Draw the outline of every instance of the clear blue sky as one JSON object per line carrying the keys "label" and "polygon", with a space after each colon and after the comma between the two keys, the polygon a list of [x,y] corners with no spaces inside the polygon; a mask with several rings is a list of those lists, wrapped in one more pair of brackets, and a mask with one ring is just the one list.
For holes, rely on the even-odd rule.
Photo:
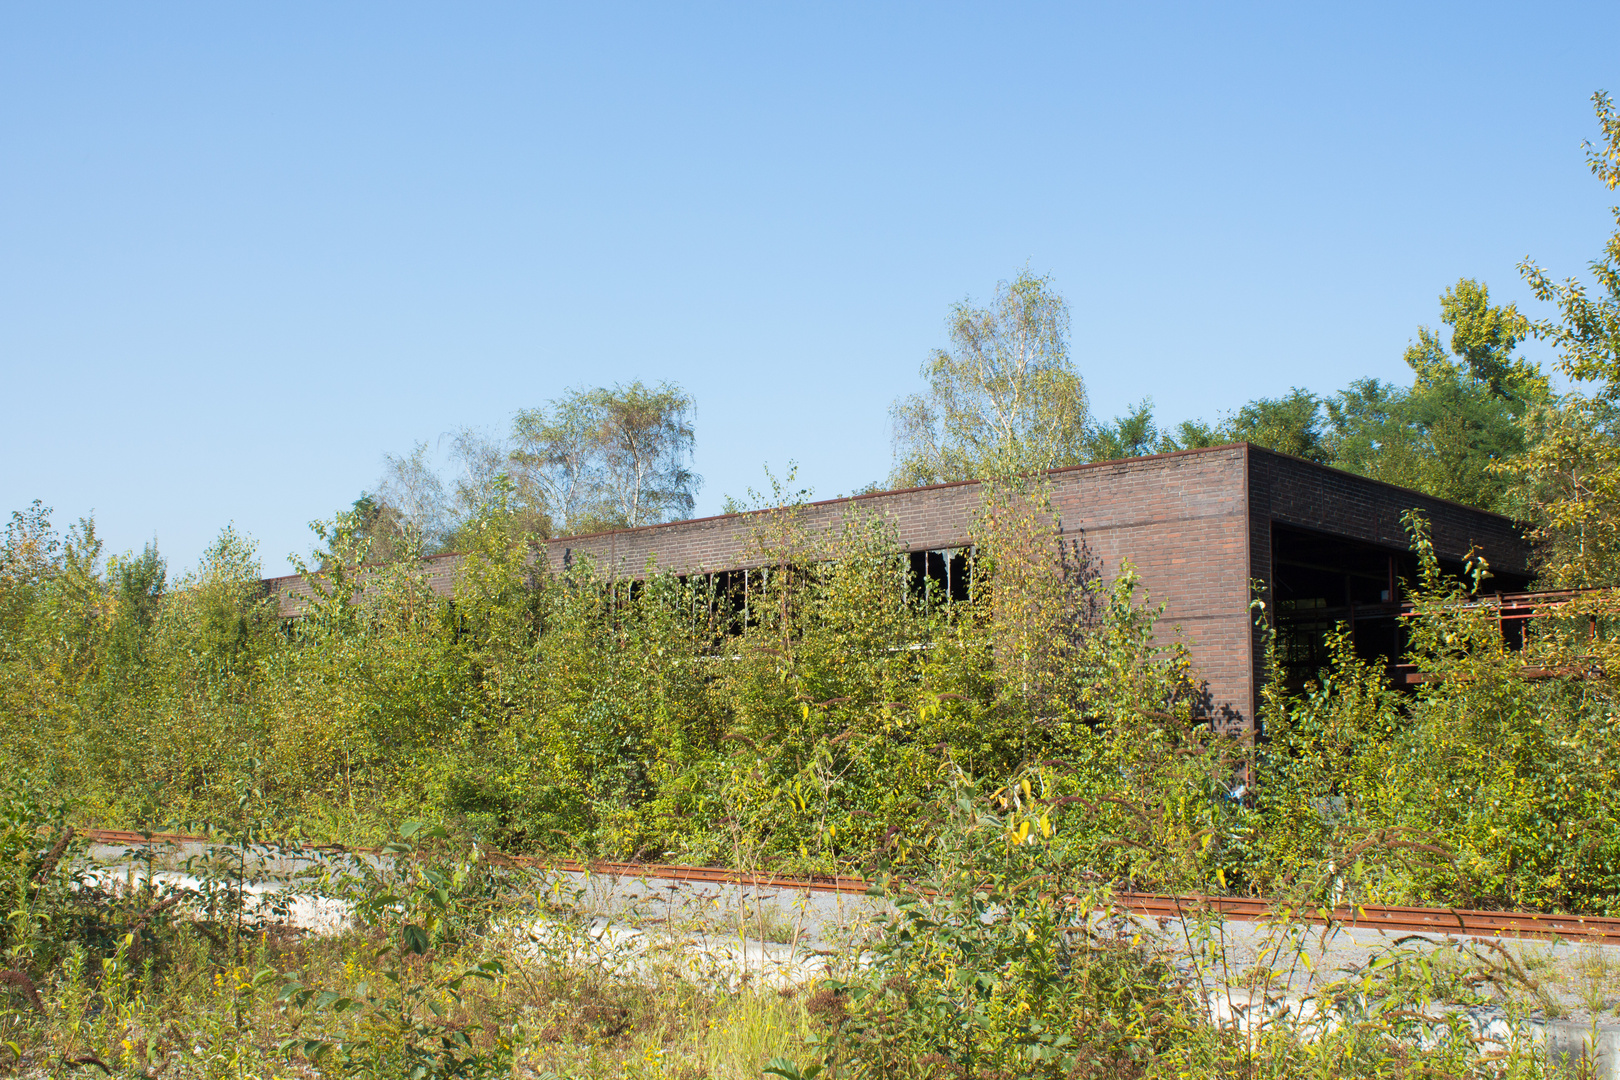
{"label": "clear blue sky", "polygon": [[1151,394],[1163,421],[1209,416],[1295,385],[1328,392],[1364,375],[1407,380],[1400,353],[1459,275],[1483,277],[1498,298],[1526,300],[1514,264],[1530,254],[1561,275],[1582,270],[1609,231],[1606,194],[1586,170],[1578,144],[1597,134],[1587,97],[1600,87],[1620,94],[1620,3],[1559,5],[817,5],[7,4],[0,13],[0,512],[43,498],[62,523],[92,511],[114,551],[156,538],[178,571],[229,521],[259,540],[267,574],[310,545],[306,526],[375,484],[385,455],[468,423],[493,428],[572,385],[674,379],[696,395],[702,514],[794,459],[819,498],[845,492],[888,472],[887,406],[912,388],[953,300],[985,297],[1023,265],[1052,274],[1074,311],[1073,353],[1103,416]]}

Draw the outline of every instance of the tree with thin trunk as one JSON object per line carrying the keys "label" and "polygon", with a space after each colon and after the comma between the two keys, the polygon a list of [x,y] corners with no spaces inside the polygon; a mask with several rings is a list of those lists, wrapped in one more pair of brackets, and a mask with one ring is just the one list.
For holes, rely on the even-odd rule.
{"label": "tree with thin trunk", "polygon": [[948,322],[951,349],[937,349],[921,367],[927,390],[898,400],[891,409],[895,455],[892,484],[915,485],[964,479],[1022,475],[1085,460],[1087,401],[1083,382],[1071,363],[1068,347],[1069,312],[1065,300],[1052,288],[1051,279],[1025,270],[1010,282],[1000,282],[991,308],[977,308],[967,299],[953,306]]}
{"label": "tree with thin trunk", "polygon": [[671,382],[649,386],[638,380],[626,386],[572,390],[544,407],[519,411],[514,420],[512,462],[516,487],[544,503],[556,528],[564,534],[652,524],[690,515],[701,478],[689,467],[694,443],[693,398]]}

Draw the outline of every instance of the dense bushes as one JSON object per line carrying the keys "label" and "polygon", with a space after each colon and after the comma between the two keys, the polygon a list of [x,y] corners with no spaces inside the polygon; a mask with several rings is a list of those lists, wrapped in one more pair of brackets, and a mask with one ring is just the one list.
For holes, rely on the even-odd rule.
{"label": "dense bushes", "polygon": [[[1620,820],[1612,794],[1620,780],[1620,722],[1612,684],[1601,673],[1614,670],[1614,645],[1606,639],[1616,600],[1608,594],[1589,594],[1535,627],[1538,635],[1522,653],[1507,649],[1490,608],[1469,605],[1469,586],[1440,576],[1421,521],[1411,522],[1423,569],[1409,626],[1410,658],[1428,678],[1411,698],[1384,687],[1381,673],[1355,660],[1343,635],[1335,643],[1333,665],[1302,696],[1288,701],[1273,691],[1264,714],[1270,741],[1262,748],[1259,815],[1265,831],[1255,849],[1256,863],[1272,876],[1326,891],[1347,890],[1384,901],[1415,900],[1470,906],[1549,907],[1612,913],[1620,909]],[[1560,677],[1525,679],[1526,668],[1560,673]]]}
{"label": "dense bushes", "polygon": [[1413,660],[1435,677],[1412,696],[1393,692],[1341,642],[1332,665],[1298,696],[1268,688],[1259,745],[1216,735],[1193,718],[1198,677],[1174,637],[1155,634],[1155,612],[1126,567],[1105,585],[1080,552],[1060,546],[1036,495],[999,490],[980,515],[971,599],[953,604],[910,588],[907,561],[881,521],[855,521],[838,537],[803,536],[791,508],[761,516],[747,598],[657,573],[636,584],[598,580],[587,565],[546,576],[494,512],[474,526],[453,604],[433,595],[410,558],[362,571],[366,547],[341,520],[326,528],[319,597],[305,619],[284,625],[260,592],[252,548],[228,531],[194,572],[169,583],[155,554],[104,562],[88,524],[58,538],[39,509],[13,519],[0,580],[5,767],[61,792],[79,823],[136,825],[235,820],[244,783],[256,786],[281,829],[331,840],[378,840],[396,820],[428,816],[502,847],[787,866],[810,871],[869,866],[876,857],[922,870],[936,824],[927,814],[947,776],[966,775],[988,792],[1028,767],[1054,797],[1080,801],[1054,840],[1099,878],[1145,888],[1272,891],[1317,900],[1350,897],[1613,911],[1620,907],[1620,824],[1608,798],[1618,766],[1613,691],[1603,678],[1519,679],[1524,664],[1583,671],[1604,664],[1605,599],[1546,626],[1525,654],[1506,651],[1491,619],[1467,606],[1467,586],[1441,578],[1419,528],[1424,578],[1411,584]]}
{"label": "dense bushes", "polygon": [[[1040,773],[1031,770],[987,796],[959,775],[942,785],[927,874],[881,875],[877,888],[892,904],[867,943],[866,963],[850,965],[807,1004],[818,1025],[801,1060],[778,1059],[765,1071],[788,1080],[822,1077],[1007,1077],[1075,1080],[1162,1077],[1530,1077],[1546,1075],[1532,1047],[1516,1042],[1486,1055],[1470,1026],[1433,1009],[1435,1001],[1464,997],[1431,956],[1398,947],[1312,982],[1298,1010],[1254,1008],[1260,998],[1274,1006],[1302,989],[1286,972],[1311,969],[1308,942],[1328,932],[1286,919],[1270,926],[1252,967],[1237,957],[1218,919],[1189,917],[1166,936],[1120,914],[1080,851],[1062,841],[1092,812],[1085,800],[1053,795]],[[1217,1021],[1234,1002],[1249,1014],[1246,1024]]]}

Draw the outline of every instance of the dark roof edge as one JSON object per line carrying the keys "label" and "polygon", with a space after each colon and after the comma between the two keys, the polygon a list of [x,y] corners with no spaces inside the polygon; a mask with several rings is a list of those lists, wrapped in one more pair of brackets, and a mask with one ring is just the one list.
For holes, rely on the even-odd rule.
{"label": "dark roof edge", "polygon": [[[1250,455],[1258,452],[1430,501],[1499,520],[1520,531],[1519,523],[1507,516],[1326,465],[1246,442],[1235,442],[1211,446],[1053,468],[1034,475],[1049,476],[1239,449]],[[606,536],[632,534],[677,527],[700,525],[736,518],[745,518],[778,512],[784,507],[761,509],[665,522],[631,528],[608,530],[550,538],[543,542],[548,546],[595,539]],[[809,502],[805,507],[826,507],[918,492],[974,486],[984,483],[984,479],[970,479],[904,488],[891,489]],[[463,552],[446,552],[423,557],[423,562],[460,558]],[[263,579],[266,584],[299,578],[298,573]]]}
{"label": "dark roof edge", "polygon": [[[649,532],[655,530],[706,524],[736,518],[745,518],[779,512],[790,507],[783,506],[669,521],[629,528],[601,530],[596,532],[552,537],[543,541],[547,546],[595,539],[608,536]],[[804,507],[823,507],[925,491],[941,490],[978,485],[986,481],[980,478],[884,490],[809,502]],[[1238,448],[1245,444],[1230,443],[1211,447],[1195,448],[1150,455],[1058,467],[1038,474],[1045,476]],[[422,557],[423,562],[460,557],[465,552],[444,552]],[[262,579],[267,583],[301,578],[297,573]],[[383,565],[379,563],[366,563],[361,566]]]}
{"label": "dark roof edge", "polygon": [[[680,526],[687,526],[773,513],[790,507],[775,507],[665,522],[631,528],[607,530],[551,538],[544,542],[550,545],[573,541],[580,541],[618,534],[638,533]],[[1157,454],[1057,467],[1033,475],[1048,476],[1234,449],[1246,445],[1242,443],[1228,443],[1215,446],[1186,449]],[[823,507],[920,492],[972,486],[984,483],[985,479],[969,479],[934,484],[884,490],[809,502],[804,507]]]}
{"label": "dark roof edge", "polygon": [[1315,462],[1255,444],[1233,444],[1247,447],[1250,454],[1257,452],[1350,478],[1365,483],[1375,485],[1443,505],[1453,507],[1470,513],[1498,519],[1514,529],[1522,532],[1521,524],[1509,516],[1441,497],[1430,495],[1386,481],[1369,477],[1336,467]]}
{"label": "dark roof edge", "polygon": [[[426,563],[448,559],[456,559],[463,556],[466,552],[456,551],[454,552],[442,552],[419,557],[419,562]],[[266,585],[281,581],[302,580],[302,574],[296,573],[260,579]],[[385,561],[366,562],[350,569],[365,569],[371,567],[387,565]],[[320,576],[320,571],[313,571],[314,576]]]}

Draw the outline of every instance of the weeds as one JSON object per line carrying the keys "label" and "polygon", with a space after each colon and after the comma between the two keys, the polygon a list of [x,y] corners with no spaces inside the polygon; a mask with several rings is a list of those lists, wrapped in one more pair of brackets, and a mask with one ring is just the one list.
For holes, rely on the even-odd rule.
{"label": "weeds", "polygon": [[[536,572],[526,547],[496,539],[466,557],[454,605],[434,598],[414,561],[362,569],[359,550],[337,530],[307,619],[279,626],[254,590],[250,550],[225,541],[172,596],[124,596],[85,526],[47,569],[4,583],[0,700],[8,726],[0,804],[4,1033],[29,1071],[67,1066],[217,1076],[308,1070],[351,1075],[754,1075],[762,1065],[850,1075],[1300,1075],[1524,1072],[1517,1048],[1493,1066],[1442,1003],[1485,1001],[1548,1014],[1564,1008],[1526,954],[1400,949],[1332,976],[1313,970],[1325,941],[1283,917],[1258,947],[1192,912],[1170,942],[1112,914],[1111,889],[1267,893],[1309,912],[1367,900],[1615,911],[1620,885],[1616,703],[1605,679],[1520,680],[1526,659],[1551,668],[1607,664],[1613,598],[1591,597],[1511,655],[1468,580],[1445,577],[1418,520],[1410,655],[1434,679],[1402,697],[1339,636],[1330,663],[1300,694],[1267,686],[1262,741],[1230,738],[1200,713],[1198,676],[1126,565],[1107,583],[1081,549],[1062,544],[1038,491],[993,491],[979,526],[967,600],[909,589],[909,562],[885,522],[852,520],[839,536],[806,536],[791,506],[764,519],[757,569],[731,579],[600,580],[584,563],[553,579]],[[491,856],[491,848],[722,862],[749,879],[749,895],[718,913],[755,974],[724,978],[665,902],[660,933],[593,924],[579,902]],[[894,914],[830,987],[784,999],[763,985],[767,949],[801,944],[805,909],[775,909],[762,894],[776,872],[853,870],[878,875]],[[70,823],[156,821],[159,809],[223,824],[198,858],[176,870],[132,863],[127,882],[89,869]],[[387,849],[324,859],[321,877],[262,891],[249,872],[314,830]],[[299,888],[345,905],[353,923],[332,938],[291,933],[282,923]],[[431,819],[390,835],[385,821]]]}
{"label": "weeds", "polygon": [[[343,898],[352,922],[335,935],[311,936],[248,914],[234,944],[201,890],[185,891],[138,935],[131,925],[99,954],[96,935],[63,939],[25,983],[9,978],[0,1040],[16,1046],[14,1068],[34,1075],[83,1068],[135,1076],[544,1077],[890,1077],[1528,1077],[1542,1075],[1542,1057],[1508,1029],[1486,1032],[1455,1005],[1498,1003],[1515,1017],[1513,991],[1537,993],[1550,968],[1541,953],[1504,946],[1400,943],[1348,970],[1317,968],[1335,930],[1281,918],[1240,942],[1236,927],[1192,912],[1173,933],[1124,915],[1062,837],[1085,806],[1043,793],[1041,770],[1023,770],[989,796],[964,774],[930,813],[938,820],[926,858],[893,845],[880,859],[880,918],[833,956],[831,977],[772,987],[755,972],[693,962],[725,939],[677,915],[672,899],[604,897],[573,876],[517,868],[431,826],[407,822],[383,854],[327,853],[324,872],[299,884]],[[102,908],[101,925],[115,920],[117,893],[56,893],[38,909],[46,926],[60,903]],[[41,867],[54,842],[40,829],[27,868]],[[160,872],[143,878],[142,899],[170,879]],[[52,873],[72,874],[67,847]]]}
{"label": "weeds", "polygon": [[[117,891],[70,887],[36,895],[36,926],[64,931],[32,953],[33,968],[4,978],[0,1036],[14,1058],[0,1070],[50,1074],[83,1067],[113,1075],[200,1077],[299,1075],[411,1078],[523,1075],[753,1077],[770,1056],[802,1047],[809,1023],[799,996],[770,990],[726,990],[683,973],[671,932],[657,938],[633,978],[589,961],[578,948],[594,920],[572,894],[419,823],[407,823],[380,857],[327,854],[323,873],[301,877],[297,887],[317,889],[346,904],[351,925],[330,936],[310,936],[273,921],[270,907],[220,914],[206,888],[173,888],[169,872],[142,873],[139,908]],[[37,874],[50,848],[42,829],[23,866]],[[86,868],[69,866],[70,846],[51,873],[92,882]],[[155,891],[165,911],[139,925]]]}
{"label": "weeds", "polygon": [[[1027,773],[988,801],[960,782],[939,831],[931,875],[913,884],[888,876],[880,889],[895,911],[868,945],[870,961],[829,982],[808,1004],[818,1023],[814,1055],[772,1062],[771,1074],[782,1077],[1057,1077],[1540,1076],[1542,1060],[1528,1043],[1505,1034],[1493,1051],[1462,1013],[1440,1005],[1458,984],[1424,951],[1399,946],[1348,972],[1313,972],[1311,945],[1336,932],[1284,918],[1260,930],[1249,959],[1239,959],[1224,921],[1188,913],[1178,939],[1118,914],[1108,895],[1060,840],[1076,805],[1054,806]],[[1312,979],[1296,980],[1301,965]]]}
{"label": "weeds", "polygon": [[603,579],[584,560],[551,577],[497,527],[462,561],[454,604],[434,595],[413,560],[366,568],[364,544],[333,525],[307,617],[282,625],[258,593],[250,548],[228,535],[195,573],[158,598],[103,566],[88,525],[25,576],[0,581],[0,713],[8,725],[3,764],[74,799],[75,824],[190,820],[222,824],[221,849],[272,834],[380,844],[390,821],[425,817],[510,851],[631,857],[816,873],[858,870],[884,844],[926,852],[933,802],[950,767],[984,779],[1052,760],[1051,783],[1092,810],[1063,840],[1101,878],[1135,889],[1264,893],[1311,905],[1356,899],[1609,913],[1620,895],[1620,820],[1609,794],[1620,781],[1620,709],[1605,678],[1519,679],[1525,665],[1590,674],[1611,662],[1614,597],[1592,595],[1532,629],[1525,652],[1512,652],[1476,593],[1489,570],[1476,560],[1463,579],[1443,574],[1421,519],[1409,521],[1421,571],[1407,586],[1410,659],[1432,678],[1413,695],[1399,693],[1338,634],[1327,666],[1297,694],[1276,677],[1267,689],[1259,740],[1231,739],[1210,719],[1184,642],[1166,633],[1128,566],[1104,567],[1060,533],[1040,490],[991,485],[955,599],[913,584],[909,560],[887,522],[853,517],[835,534],[811,534],[792,504],[760,517],[748,573],[680,579],[649,566],[639,582]]}

